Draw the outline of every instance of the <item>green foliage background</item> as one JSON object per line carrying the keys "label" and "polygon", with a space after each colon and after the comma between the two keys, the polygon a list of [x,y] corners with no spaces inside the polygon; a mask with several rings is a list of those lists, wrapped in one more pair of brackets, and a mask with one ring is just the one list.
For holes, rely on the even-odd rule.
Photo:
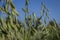
{"label": "green foliage background", "polygon": [[[0,7],[0,11],[4,13],[6,14],[4,15],[8,16],[6,18],[0,17],[0,40],[60,40],[60,27],[58,23],[57,23],[55,19],[51,20],[50,21],[50,16],[49,18],[48,13],[49,11],[43,1],[41,4],[42,4],[41,13],[40,12],[41,16],[38,18],[35,14],[35,12],[33,12],[31,16],[29,13],[29,7],[28,9],[29,4],[29,0],[26,0],[25,6],[26,7],[22,8],[22,10],[25,14],[24,21],[23,23],[17,19],[17,15],[18,17],[19,15],[13,3],[12,4],[12,0],[6,0],[6,5],[4,7]],[[43,21],[41,21],[43,16],[45,16],[44,20],[44,24],[41,22]],[[48,21],[47,23],[46,19],[47,17]],[[4,0],[0,0],[2,1]],[[9,12],[9,10],[10,10],[10,11]],[[45,25],[45,26],[44,27],[44,25]]]}

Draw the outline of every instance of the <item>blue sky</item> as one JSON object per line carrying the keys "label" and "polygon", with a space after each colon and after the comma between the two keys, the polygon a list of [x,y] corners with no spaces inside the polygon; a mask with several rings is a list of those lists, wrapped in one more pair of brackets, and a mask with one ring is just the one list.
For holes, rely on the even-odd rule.
{"label": "blue sky", "polygon": [[[54,18],[58,21],[56,22],[60,22],[60,0],[30,0],[29,7],[31,15],[33,13],[31,12],[36,12],[36,14],[39,18],[40,14],[41,6],[41,2],[44,1],[46,5],[49,10],[49,15],[51,19]],[[16,7],[16,8],[20,14],[19,18],[21,18],[21,20],[22,20],[24,16],[24,11],[23,13],[22,9],[25,5],[25,0],[13,0],[13,2]]]}
{"label": "blue sky", "polygon": [[[54,18],[58,21],[56,22],[60,22],[60,0],[30,0],[29,4],[30,14],[32,14],[32,12],[36,12],[36,14],[39,18],[40,14],[41,6],[41,2],[44,1],[46,5],[49,10],[49,15],[52,20]],[[13,0],[13,2],[16,7],[16,8],[20,15],[19,18],[21,20],[23,20],[24,15],[24,11],[23,13],[22,8],[26,7],[25,6],[25,0]],[[0,3],[0,5],[1,5],[1,4]]]}

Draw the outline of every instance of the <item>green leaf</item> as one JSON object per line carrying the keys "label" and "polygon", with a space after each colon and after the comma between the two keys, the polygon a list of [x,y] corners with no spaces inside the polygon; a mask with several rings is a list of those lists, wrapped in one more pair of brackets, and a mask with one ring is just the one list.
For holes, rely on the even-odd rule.
{"label": "green leaf", "polygon": [[49,20],[49,18],[48,13],[46,11],[46,15]]}
{"label": "green leaf", "polygon": [[25,13],[29,13],[29,12],[28,8],[22,8],[22,9]]}
{"label": "green leaf", "polygon": [[44,2],[41,3],[43,8],[46,9],[47,9]]}
{"label": "green leaf", "polygon": [[8,12],[9,5],[7,4],[6,3],[5,10]]}
{"label": "green leaf", "polygon": [[18,11],[17,13],[16,9],[12,9],[12,15],[17,16],[18,16]]}
{"label": "green leaf", "polygon": [[41,20],[43,16],[42,16],[38,19]]}
{"label": "green leaf", "polygon": [[26,0],[26,1],[25,5],[28,6],[29,2],[29,0]]}
{"label": "green leaf", "polygon": [[0,7],[0,11],[4,11],[3,7]]}
{"label": "green leaf", "polygon": [[33,15],[35,22],[37,19],[35,12],[33,12]]}
{"label": "green leaf", "polygon": [[14,4],[10,1],[10,5],[12,9],[16,9],[15,8]]}
{"label": "green leaf", "polygon": [[46,20],[44,18],[44,22],[46,25]]}

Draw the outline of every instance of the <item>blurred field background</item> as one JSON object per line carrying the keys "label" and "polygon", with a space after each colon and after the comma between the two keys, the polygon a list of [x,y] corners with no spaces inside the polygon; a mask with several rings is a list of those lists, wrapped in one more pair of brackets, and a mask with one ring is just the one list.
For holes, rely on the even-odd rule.
{"label": "blurred field background", "polygon": [[[45,1],[42,1],[40,2],[41,4],[40,4],[41,6],[40,6],[40,9],[37,7],[36,8],[38,8],[38,9],[37,9],[33,11],[33,9],[32,9],[33,7],[31,8],[31,6],[29,4],[31,4],[30,0],[26,0],[24,1],[24,6],[23,7],[21,6],[22,8],[19,8],[17,9],[17,6],[15,5],[13,0],[0,0],[0,40],[60,40],[60,24],[59,24],[59,21],[57,20],[56,19],[58,19],[59,17],[58,18],[56,17],[56,19],[55,18],[51,18],[51,16],[49,15],[49,12],[52,13],[49,11],[49,7],[46,6]],[[23,4],[20,4],[20,5],[23,5]],[[36,4],[32,6],[35,6]],[[52,17],[55,16],[52,14],[53,15]],[[19,11],[21,10],[22,12]],[[38,12],[38,10],[40,11]],[[57,14],[55,13],[55,15]],[[22,16],[21,14],[23,14]],[[18,0],[15,0],[18,1]],[[19,9],[21,9],[19,10]],[[39,3],[38,4],[39,4]],[[19,5],[19,4],[18,5]],[[31,11],[30,11],[31,10]],[[39,13],[39,14],[38,14]],[[38,14],[38,15],[37,14]]]}

